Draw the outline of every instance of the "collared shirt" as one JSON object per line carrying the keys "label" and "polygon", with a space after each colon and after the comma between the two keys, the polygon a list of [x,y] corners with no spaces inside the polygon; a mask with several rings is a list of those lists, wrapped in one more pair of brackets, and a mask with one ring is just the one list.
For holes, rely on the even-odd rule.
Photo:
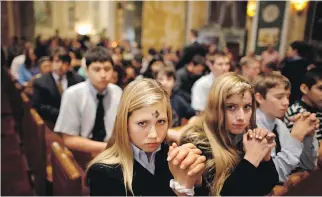
{"label": "collared shirt", "polygon": [[194,110],[199,111],[204,111],[206,107],[208,95],[212,84],[215,78],[214,74],[212,72],[207,75],[202,77],[195,82],[192,88],[192,92],[191,105]]}
{"label": "collared shirt", "polygon": [[[98,92],[88,80],[70,87],[65,91],[62,97],[62,101],[58,118],[55,126],[54,131],[64,133],[71,135],[80,136],[91,139],[92,137],[92,130],[94,126],[97,106],[98,102],[97,95]],[[121,88],[115,85],[110,83],[104,92],[105,95],[103,100],[103,104],[105,112],[104,120],[106,132],[105,142],[111,135],[113,129],[119,103],[121,98],[122,92]]]}
{"label": "collared shirt", "polygon": [[[271,155],[277,171],[279,175],[279,180],[282,182],[286,181],[292,170],[299,166],[305,169],[311,168],[312,169],[315,165],[317,157],[317,153],[312,143],[313,136],[305,137],[302,143],[292,137],[290,131],[286,126],[281,120],[276,118],[272,119],[265,115],[264,112],[257,108],[256,113],[256,122],[259,128],[266,128],[271,133],[276,123],[277,127],[277,131],[281,147],[281,152],[276,154],[275,148],[272,149]],[[310,151],[305,151],[305,149],[310,149]]]}
{"label": "collared shirt", "polygon": [[150,160],[150,162],[147,155],[144,151],[143,151],[133,144],[131,142],[131,144],[133,148],[134,159],[138,162],[146,169],[152,174],[154,175],[155,171],[155,156],[157,152],[161,150],[161,144],[158,149],[152,153]]}
{"label": "collared shirt", "polygon": [[[64,92],[68,87],[68,82],[66,74],[62,76],[62,81],[61,81]],[[61,77],[54,72],[52,72],[52,75],[55,80],[56,84],[60,83],[59,82],[59,78]]]}
{"label": "collared shirt", "polygon": [[22,55],[16,56],[13,60],[11,64],[10,71],[11,69],[11,73],[17,80],[19,77],[19,67],[22,63],[23,65],[25,61],[25,56],[23,53]]}

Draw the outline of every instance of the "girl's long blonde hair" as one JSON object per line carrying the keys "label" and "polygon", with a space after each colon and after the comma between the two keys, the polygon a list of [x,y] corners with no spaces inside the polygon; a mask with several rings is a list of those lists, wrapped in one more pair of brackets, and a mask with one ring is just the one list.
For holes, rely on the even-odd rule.
{"label": "girl's long blonde hair", "polygon": [[162,85],[158,82],[154,80],[150,79],[139,79],[130,83],[125,89],[122,96],[118,109],[117,115],[114,126],[113,132],[111,137],[107,143],[107,149],[105,150],[92,160],[89,164],[86,171],[86,176],[88,170],[92,165],[96,163],[113,164],[118,164],[122,167],[125,189],[126,193],[129,189],[133,195],[132,181],[133,177],[133,162],[134,164],[133,152],[128,131],[128,119],[131,113],[144,107],[150,106],[158,103],[163,102],[166,106],[169,125],[171,125],[172,119],[172,112],[168,94],[167,94]]}
{"label": "girl's long blonde hair", "polygon": [[215,176],[212,183],[211,191],[211,195],[220,195],[221,190],[226,179],[228,178],[232,171],[240,161],[240,152],[233,143],[233,140],[230,133],[226,127],[225,112],[225,101],[234,95],[242,95],[246,92],[250,92],[252,97],[252,113],[250,123],[247,129],[251,129],[256,127],[256,120],[255,116],[256,104],[254,96],[254,91],[250,84],[246,80],[234,73],[227,73],[217,78],[216,78],[211,87],[208,97],[207,106],[204,115],[204,129],[210,144],[213,156],[213,158],[207,162],[207,169],[215,169]]}

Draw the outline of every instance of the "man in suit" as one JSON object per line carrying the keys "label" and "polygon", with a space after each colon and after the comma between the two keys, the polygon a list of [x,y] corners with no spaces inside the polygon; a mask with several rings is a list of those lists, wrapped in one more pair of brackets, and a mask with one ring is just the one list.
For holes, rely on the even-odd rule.
{"label": "man in suit", "polygon": [[282,75],[283,75],[289,79],[289,80],[292,85],[290,99],[290,105],[294,104],[295,100],[300,100],[302,94],[300,90],[300,85],[304,76],[306,73],[308,69],[309,62],[305,57],[308,50],[308,46],[305,42],[301,41],[293,41],[295,42],[291,43],[288,49],[287,54],[287,58],[285,62],[284,66],[281,71]]}
{"label": "man in suit", "polygon": [[49,73],[43,75],[35,80],[33,84],[33,89],[34,93],[32,99],[32,105],[46,122],[55,123],[57,119],[59,114],[59,110],[61,102],[61,97],[63,93],[67,88],[85,80],[81,76],[70,70],[70,66],[71,58],[66,54],[58,55],[57,59],[53,61],[53,71]]}
{"label": "man in suit", "polygon": [[190,44],[184,48],[182,56],[176,67],[177,70],[183,67],[188,63],[190,63],[192,59],[195,55],[199,55],[205,57],[206,53],[206,51],[204,47],[199,43],[197,42],[198,32],[197,30],[191,29],[190,32],[189,36],[189,40]]}

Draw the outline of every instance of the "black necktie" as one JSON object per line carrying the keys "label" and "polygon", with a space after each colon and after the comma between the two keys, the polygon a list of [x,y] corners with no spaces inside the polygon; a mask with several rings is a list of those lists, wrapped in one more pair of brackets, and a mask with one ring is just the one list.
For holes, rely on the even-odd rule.
{"label": "black necktie", "polygon": [[93,129],[93,135],[92,140],[99,141],[103,141],[106,135],[106,133],[104,121],[104,117],[105,113],[104,110],[103,101],[104,95],[97,94],[97,98],[99,102],[98,103],[96,114],[95,123]]}
{"label": "black necktie", "polygon": [[275,124],[273,129],[273,133],[277,136],[275,138],[276,146],[275,148],[276,152],[276,156],[277,154],[277,153],[281,151],[281,147],[279,139],[279,136],[277,130],[277,124]]}

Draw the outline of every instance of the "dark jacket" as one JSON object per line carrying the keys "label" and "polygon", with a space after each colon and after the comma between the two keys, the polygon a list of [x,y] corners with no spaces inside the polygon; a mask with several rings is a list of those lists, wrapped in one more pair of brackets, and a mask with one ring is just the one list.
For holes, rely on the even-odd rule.
{"label": "dark jacket", "polygon": [[191,73],[184,67],[177,71],[176,76],[176,87],[174,88],[178,89],[178,91],[177,93],[185,99],[187,103],[191,104],[191,91],[193,84],[203,75],[196,75],[192,73]]}
{"label": "dark jacket", "polygon": [[305,75],[307,71],[307,67],[309,64],[309,62],[304,59],[299,59],[297,60],[286,60],[285,64],[282,70],[281,71],[282,75],[283,75],[288,78],[290,82],[292,87],[291,86],[290,105],[292,105],[296,100],[300,100],[302,94],[300,90],[300,86],[304,76]]}
{"label": "dark jacket", "polygon": [[172,94],[170,100],[173,111],[177,117],[178,118],[173,117],[173,122],[172,127],[182,126],[181,125],[181,119],[184,118],[189,119],[196,114],[194,109],[191,107],[189,103],[178,94],[178,90],[177,89],[172,92]]}
{"label": "dark jacket", "polygon": [[204,57],[206,55],[206,51],[204,47],[200,44],[197,42],[195,42],[189,45],[184,48],[183,53],[181,58],[176,66],[176,68],[177,70],[183,67],[191,61],[195,55],[200,55]]}
{"label": "dark jacket", "polygon": [[[43,75],[39,78],[34,81],[33,84],[33,88],[32,105],[37,111],[44,120],[49,121],[55,123],[57,119],[59,114],[59,110],[61,102],[61,96],[59,92],[54,78],[52,75],[52,73],[48,73]],[[65,75],[67,75],[68,87],[69,87],[78,83],[84,81],[84,80],[81,76],[76,73],[72,72],[69,72]]]}
{"label": "dark jacket", "polygon": [[[144,168],[141,164],[134,160],[133,172],[133,176],[132,187],[134,194],[127,190],[127,195],[144,196],[174,196],[175,194],[169,186],[170,180],[173,178],[168,167],[167,156],[168,151],[168,147],[166,144],[162,144],[161,150],[156,153],[155,162],[155,173],[154,175]],[[120,165],[109,165],[100,163],[96,163],[90,167],[88,171],[87,180],[90,187],[90,194],[96,196],[126,196],[125,188],[124,184],[123,179],[122,169]]]}

